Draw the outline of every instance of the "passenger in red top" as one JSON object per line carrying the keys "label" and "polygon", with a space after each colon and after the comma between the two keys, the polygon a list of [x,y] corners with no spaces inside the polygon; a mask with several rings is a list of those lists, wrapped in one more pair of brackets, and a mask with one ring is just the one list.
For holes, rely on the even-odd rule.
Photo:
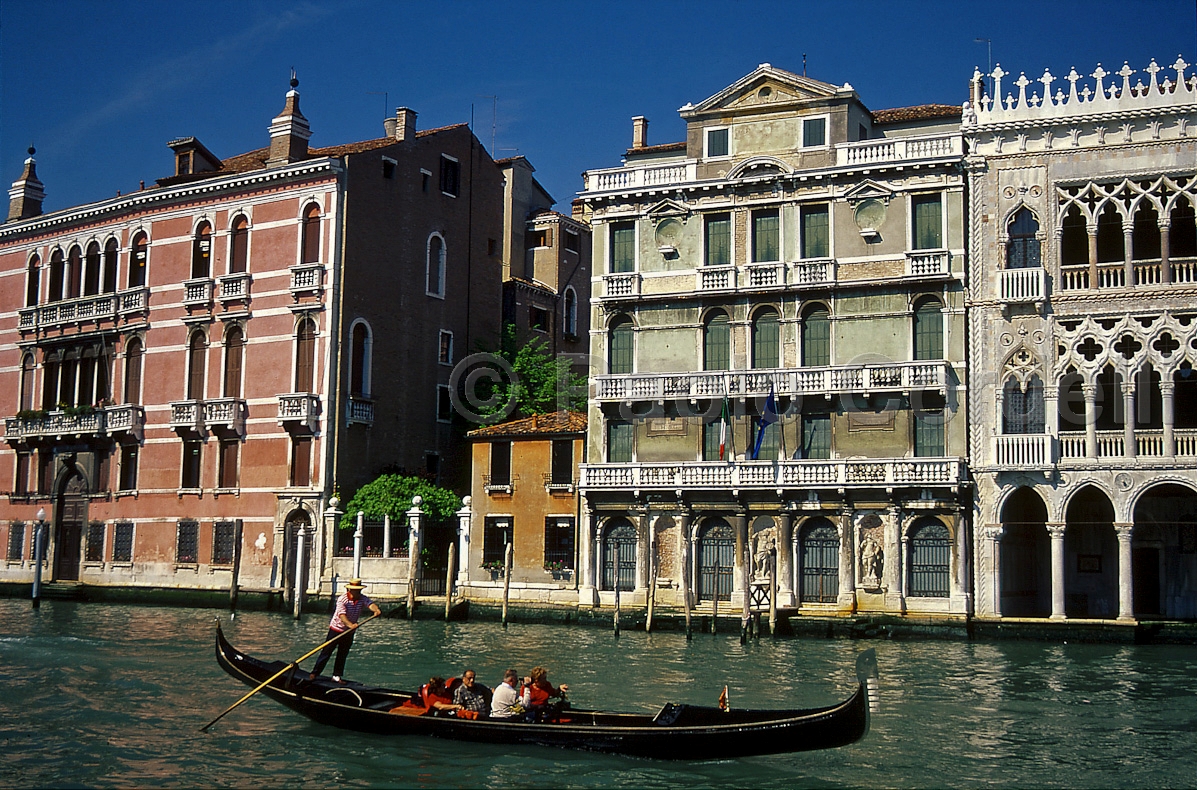
{"label": "passenger in red top", "polygon": [[427,709],[437,711],[454,711],[461,710],[464,706],[453,703],[451,694],[447,689],[444,679],[438,676],[434,676],[420,690],[420,698]]}
{"label": "passenger in red top", "polygon": [[549,707],[549,699],[556,697],[563,701],[568,689],[568,684],[562,684],[559,688],[555,688],[549,681],[547,677],[547,669],[537,666],[532,669],[529,676],[524,678],[524,685],[530,692],[530,702],[529,721],[542,720]]}

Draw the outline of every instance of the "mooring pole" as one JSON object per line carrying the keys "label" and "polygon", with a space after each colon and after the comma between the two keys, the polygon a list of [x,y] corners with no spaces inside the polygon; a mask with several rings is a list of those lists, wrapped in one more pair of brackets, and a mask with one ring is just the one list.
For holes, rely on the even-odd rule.
{"label": "mooring pole", "polygon": [[450,544],[448,552],[448,559],[446,577],[445,606],[445,621],[448,622],[450,617],[455,566],[456,545]]}
{"label": "mooring pole", "polygon": [[354,535],[353,577],[361,579],[361,566],[363,550],[364,530],[364,511],[359,510],[357,514],[356,527]]}
{"label": "mooring pole", "polygon": [[685,619],[685,625],[686,637],[688,641],[692,640],[691,607],[688,562],[683,561],[682,566],[682,588]]}
{"label": "mooring pole", "polygon": [[32,586],[32,608],[40,608],[42,568],[44,556],[44,548],[45,512],[44,508],[38,508],[37,519],[33,532],[34,546],[34,576]]}
{"label": "mooring pole", "polygon": [[776,566],[777,558],[777,552],[776,545],[770,548],[769,586],[770,601],[769,608],[769,625],[771,637],[775,637],[777,628],[777,607],[776,603],[777,589],[777,570]]}
{"label": "mooring pole", "polygon": [[503,627],[506,628],[508,623],[508,610],[510,586],[510,580],[512,569],[512,563],[513,553],[512,544],[508,543],[505,549],[504,560],[504,580],[502,604],[502,614],[501,618]]}
{"label": "mooring pole", "polygon": [[300,620],[302,616],[303,599],[306,586],[304,575],[305,564],[306,530],[302,527],[297,527],[296,544],[296,558],[293,601],[293,616],[295,620]]}
{"label": "mooring pole", "polygon": [[713,573],[713,581],[712,586],[713,590],[712,601],[712,611],[711,634],[717,634],[717,621],[719,600],[720,572],[718,549],[714,550],[715,558]]}
{"label": "mooring pole", "polygon": [[615,574],[615,592],[613,622],[614,635],[617,640],[620,635],[620,620],[621,616],[620,593],[620,586],[618,576],[618,567]]}
{"label": "mooring pole", "polygon": [[229,594],[229,606],[231,611],[236,611],[239,589],[239,573],[242,555],[243,525],[243,519],[236,519],[234,523],[233,566]]}
{"label": "mooring pole", "polygon": [[740,555],[743,592],[743,596],[740,643],[746,645],[750,618],[751,584],[750,549],[747,540]]}
{"label": "mooring pole", "polygon": [[657,582],[657,567],[655,553],[650,555],[650,575],[648,595],[646,622],[646,633],[651,632],[655,606],[655,593]]}

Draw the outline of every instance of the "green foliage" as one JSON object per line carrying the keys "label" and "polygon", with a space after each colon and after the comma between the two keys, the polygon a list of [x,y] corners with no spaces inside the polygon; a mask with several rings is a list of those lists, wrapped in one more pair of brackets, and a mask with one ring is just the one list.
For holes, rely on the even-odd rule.
{"label": "green foliage", "polygon": [[16,412],[16,417],[23,420],[40,420],[44,419],[48,416],[48,412],[44,409],[23,409]]}
{"label": "green foliage", "polygon": [[[521,347],[517,346],[515,324],[507,323],[503,328],[499,356],[510,365],[515,374],[514,380],[505,379],[495,386],[497,406],[490,416],[492,421],[503,419],[513,419],[563,410],[585,411],[587,399],[587,377],[572,372],[569,358],[565,356],[553,357],[545,340],[535,339]],[[508,416],[501,413],[505,406],[514,401],[516,410]]]}
{"label": "green foliage", "polygon": [[435,525],[449,521],[462,506],[461,499],[451,491],[434,485],[418,477],[395,474],[384,474],[359,489],[344,507],[345,515],[341,518],[340,529],[355,529],[357,513],[363,511],[367,520],[381,520],[388,515],[394,520],[404,518],[407,511],[411,509],[413,497],[417,495],[422,496],[421,508]]}

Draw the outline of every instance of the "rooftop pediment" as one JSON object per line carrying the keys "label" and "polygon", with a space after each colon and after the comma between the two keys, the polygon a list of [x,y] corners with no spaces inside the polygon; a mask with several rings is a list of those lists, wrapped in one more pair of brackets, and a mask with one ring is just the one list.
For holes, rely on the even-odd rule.
{"label": "rooftop pediment", "polygon": [[815,99],[823,99],[854,92],[848,84],[841,87],[799,75],[762,63],[757,69],[726,88],[696,105],[688,104],[679,110],[683,118],[690,118],[711,112],[757,108],[792,104]]}

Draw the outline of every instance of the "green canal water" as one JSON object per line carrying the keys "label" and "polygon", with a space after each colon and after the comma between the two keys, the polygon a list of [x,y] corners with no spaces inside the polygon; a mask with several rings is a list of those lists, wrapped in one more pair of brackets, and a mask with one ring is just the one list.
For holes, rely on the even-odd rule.
{"label": "green canal water", "polygon": [[468,664],[491,686],[508,665],[525,671],[537,663],[549,667],[552,681],[569,683],[576,706],[653,711],[665,700],[713,704],[726,683],[733,706],[782,707],[817,705],[843,699],[853,689],[852,664],[858,650],[876,647],[881,671],[881,708],[865,741],[837,750],[721,761],[665,762],[532,747],[494,747],[414,737],[367,736],[314,725],[263,697],[255,697],[203,734],[197,730],[248,690],[222,673],[213,660],[213,618],[219,615],[233,644],[258,656],[295,658],[322,641],[327,622],[313,615],[298,623],[280,614],[227,612],[45,601],[37,612],[26,601],[0,600],[0,784],[7,787],[225,786],[246,787],[785,787],[1197,787],[1197,655],[1192,647],[918,641],[754,640],[742,647],[737,636],[624,633],[617,641],[609,630],[564,626],[381,620],[362,629],[350,657],[348,676],[407,688],[433,674],[456,675]]}

